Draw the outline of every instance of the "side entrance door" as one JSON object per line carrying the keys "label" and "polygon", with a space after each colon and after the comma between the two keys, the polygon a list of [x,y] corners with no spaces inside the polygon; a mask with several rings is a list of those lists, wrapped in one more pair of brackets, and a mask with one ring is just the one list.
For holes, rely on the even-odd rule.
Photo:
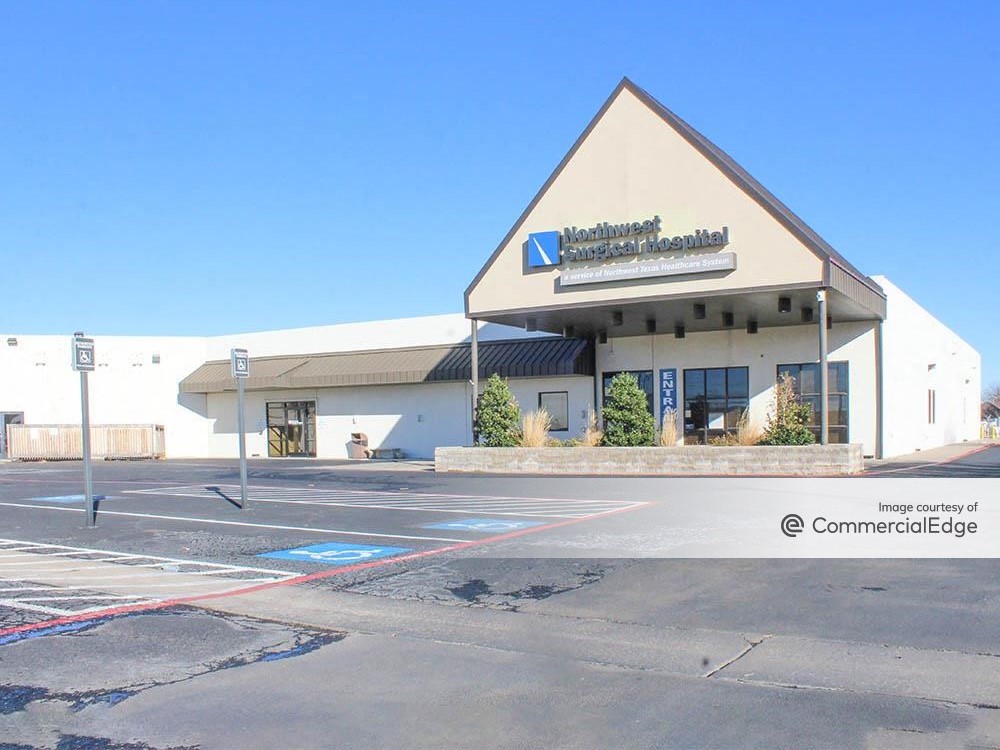
{"label": "side entrance door", "polygon": [[294,402],[267,402],[267,421],[268,455],[272,457],[316,457],[316,403],[312,401],[298,401]]}

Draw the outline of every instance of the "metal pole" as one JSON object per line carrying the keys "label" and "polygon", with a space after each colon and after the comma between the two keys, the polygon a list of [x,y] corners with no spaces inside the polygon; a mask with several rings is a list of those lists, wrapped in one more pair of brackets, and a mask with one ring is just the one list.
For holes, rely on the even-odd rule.
{"label": "metal pole", "polygon": [[80,371],[82,417],[81,421],[82,437],[82,452],[84,471],[85,495],[86,528],[92,528],[96,526],[96,522],[92,481],[91,446],[89,402],[88,371]]}
{"label": "metal pole", "polygon": [[240,505],[241,509],[246,510],[248,506],[246,449],[245,438],[244,378],[237,378],[238,404],[238,421],[239,443],[240,469],[240,486],[241,498]]}
{"label": "metal pole", "polygon": [[472,394],[472,408],[471,412],[472,420],[472,428],[471,432],[473,445],[477,442],[477,436],[476,422],[478,402],[479,382],[479,362],[478,339],[478,321],[472,318],[471,323],[471,372]]}
{"label": "metal pole", "polygon": [[829,426],[828,422],[829,402],[828,344],[827,323],[827,295],[826,290],[818,290],[817,295],[819,318],[819,358],[820,380],[820,436],[822,445],[827,445],[829,441]]}

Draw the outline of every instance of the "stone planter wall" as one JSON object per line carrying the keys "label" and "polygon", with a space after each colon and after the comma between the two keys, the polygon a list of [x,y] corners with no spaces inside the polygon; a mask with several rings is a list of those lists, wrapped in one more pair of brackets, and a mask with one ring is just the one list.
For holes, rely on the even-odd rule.
{"label": "stone planter wall", "polygon": [[465,472],[556,475],[724,475],[747,476],[758,475],[823,476],[859,474],[863,469],[861,444],[840,445],[731,447],[727,446],[640,447],[632,448],[607,447],[499,448],[473,447],[438,447],[435,452],[435,470],[441,472]]}

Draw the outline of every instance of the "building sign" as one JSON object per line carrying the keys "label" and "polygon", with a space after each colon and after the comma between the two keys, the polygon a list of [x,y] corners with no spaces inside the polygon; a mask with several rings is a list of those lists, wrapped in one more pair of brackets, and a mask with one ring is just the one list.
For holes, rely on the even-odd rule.
{"label": "building sign", "polygon": [[246,349],[238,348],[233,348],[231,351],[231,373],[233,378],[238,379],[244,379],[249,377],[250,371],[250,361],[248,353]]}
{"label": "building sign", "polygon": [[725,227],[718,231],[699,229],[693,234],[660,237],[661,231],[661,217],[655,216],[644,221],[618,224],[600,223],[592,227],[580,229],[574,226],[565,228],[561,236],[563,255],[568,262],[611,260],[615,258],[672,251],[688,251],[705,248],[723,247],[729,243],[729,229]]}
{"label": "building sign", "polygon": [[566,269],[559,275],[560,286],[570,286],[595,283],[703,273],[718,271],[730,271],[736,269],[736,257],[734,253],[722,253],[718,254],[702,255],[590,267]]}
{"label": "building sign", "polygon": [[[685,255],[704,254],[705,250],[725,248],[729,242],[729,228],[725,226],[718,230],[698,229],[691,234],[667,236],[662,229],[659,215],[644,220],[620,223],[601,222],[591,227],[565,227],[561,233],[555,230],[529,233],[525,248],[525,265],[531,269],[554,267],[564,264],[638,260],[660,253],[673,253],[672,260],[678,260]],[[666,272],[649,267],[645,269],[602,276],[564,272],[561,277],[565,285],[668,275],[675,273],[698,273],[717,270],[731,270],[724,264],[694,264],[682,271]]]}
{"label": "building sign", "polygon": [[72,358],[71,362],[73,371],[87,372],[94,371],[96,366],[94,340],[90,338],[74,337],[72,340]]}
{"label": "building sign", "polygon": [[677,411],[677,371],[675,368],[659,369],[660,412],[661,418],[670,411]]}

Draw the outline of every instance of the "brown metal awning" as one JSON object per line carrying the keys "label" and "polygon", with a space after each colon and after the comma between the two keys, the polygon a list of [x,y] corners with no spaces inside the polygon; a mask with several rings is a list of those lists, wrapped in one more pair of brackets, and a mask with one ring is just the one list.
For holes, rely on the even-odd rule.
{"label": "brown metal awning", "polygon": [[[471,379],[471,348],[469,344],[449,345],[273,357],[251,358],[251,377],[246,380],[246,389],[316,388],[325,387],[466,381]],[[479,349],[479,373],[482,378],[496,373],[504,377],[534,377],[594,374],[592,346],[588,340],[573,338],[535,338],[509,341],[481,342]],[[181,393],[216,393],[236,390],[227,360],[207,362],[181,381],[179,388]]]}
{"label": "brown metal awning", "polygon": [[[245,382],[245,387],[249,389],[270,388],[287,386],[290,373],[307,362],[307,356],[259,358],[252,360],[251,375]],[[207,362],[181,381],[180,393],[206,393],[221,392],[225,390],[235,390],[236,386],[231,374],[231,366],[229,360]]]}

